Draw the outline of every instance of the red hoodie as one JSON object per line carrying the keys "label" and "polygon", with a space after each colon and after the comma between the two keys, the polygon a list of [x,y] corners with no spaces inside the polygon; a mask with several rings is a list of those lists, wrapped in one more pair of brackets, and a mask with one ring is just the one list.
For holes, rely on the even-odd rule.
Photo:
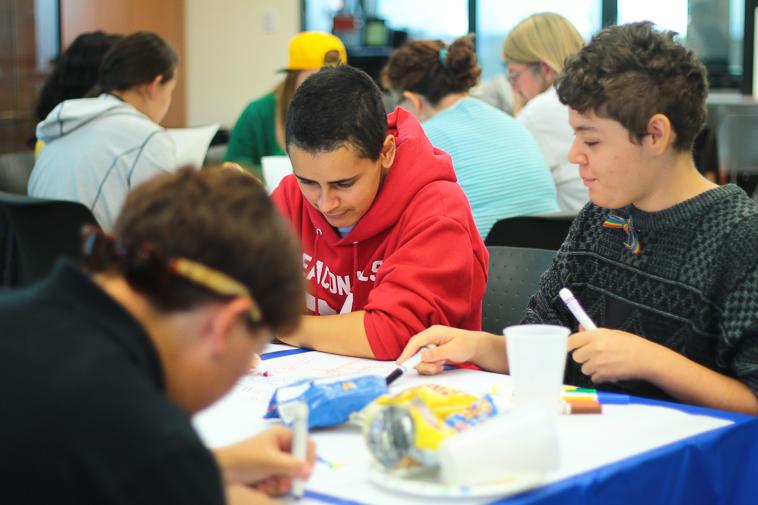
{"label": "red hoodie", "polygon": [[449,155],[432,146],[415,117],[399,108],[388,115],[388,133],[394,135],[397,149],[395,159],[371,207],[343,239],[318,211],[304,199],[294,174],[284,178],[273,194],[274,202],[292,223],[302,242],[304,271],[308,282],[307,308],[309,314],[324,315],[365,309],[364,324],[370,346],[376,359],[387,360],[396,359],[411,337],[431,325],[438,324],[473,330],[481,330],[482,302],[488,273],[488,254],[475,225],[469,204],[457,181]]}

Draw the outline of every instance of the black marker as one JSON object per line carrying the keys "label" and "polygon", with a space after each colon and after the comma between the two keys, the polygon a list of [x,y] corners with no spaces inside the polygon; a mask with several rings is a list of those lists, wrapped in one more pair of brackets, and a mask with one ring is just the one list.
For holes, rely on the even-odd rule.
{"label": "black marker", "polygon": [[398,367],[386,377],[386,383],[388,386],[409,370],[416,368],[421,362],[421,352],[425,349],[430,349],[437,346],[434,344],[429,344],[419,349],[414,355],[403,363],[398,365]]}

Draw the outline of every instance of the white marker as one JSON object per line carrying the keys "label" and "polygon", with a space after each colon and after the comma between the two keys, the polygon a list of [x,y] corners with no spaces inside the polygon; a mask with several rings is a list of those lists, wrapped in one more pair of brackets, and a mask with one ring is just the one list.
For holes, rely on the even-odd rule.
{"label": "white marker", "polygon": [[[302,402],[298,402],[294,406],[293,438],[292,449],[292,455],[300,460],[305,461],[307,457],[308,418],[309,412],[307,405]],[[304,493],[305,483],[301,478],[295,478],[292,483],[292,494],[297,499],[301,499]]]}
{"label": "white marker", "polygon": [[584,328],[586,330],[595,330],[597,327],[568,288],[562,288],[559,292],[560,297],[577,320]]}

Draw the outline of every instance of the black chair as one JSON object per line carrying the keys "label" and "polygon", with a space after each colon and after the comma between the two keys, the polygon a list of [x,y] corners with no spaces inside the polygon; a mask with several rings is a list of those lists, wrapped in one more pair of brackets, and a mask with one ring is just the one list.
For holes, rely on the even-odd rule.
{"label": "black chair", "polygon": [[541,276],[551,265],[556,255],[555,251],[542,249],[498,246],[487,246],[490,255],[489,264],[489,275],[482,309],[483,319],[482,324],[483,330],[496,334],[502,334],[502,330],[507,326],[519,323],[524,317],[529,299],[537,290]]}
{"label": "black chair", "polygon": [[495,223],[486,238],[485,245],[493,246],[529,247],[541,249],[558,250],[565,239],[575,216],[522,216],[503,219]]}
{"label": "black chair", "polygon": [[61,256],[77,260],[80,255],[80,230],[84,224],[97,224],[90,210],[82,204],[66,201],[45,200],[0,192],[0,287],[18,287],[30,284],[44,277],[49,273],[57,258]]}
{"label": "black chair", "polygon": [[27,195],[27,186],[30,175],[34,165],[34,151],[25,151],[23,152],[10,153],[0,155],[0,191],[2,191],[24,195]]}
{"label": "black chair", "polygon": [[758,130],[758,114],[729,114],[724,117],[717,130],[716,137],[720,173],[724,176],[728,175],[730,182],[740,185],[750,195],[758,186],[758,144],[755,140],[755,135]]}

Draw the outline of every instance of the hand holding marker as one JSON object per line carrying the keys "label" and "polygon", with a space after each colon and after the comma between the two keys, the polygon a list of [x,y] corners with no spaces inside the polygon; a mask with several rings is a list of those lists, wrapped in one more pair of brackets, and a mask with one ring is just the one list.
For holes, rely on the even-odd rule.
{"label": "hand holding marker", "polygon": [[567,288],[562,288],[559,292],[560,297],[577,320],[584,328],[586,330],[596,330],[597,327],[576,299],[571,291]]}
{"label": "hand holding marker", "polygon": [[[586,330],[594,330],[598,328],[589,317],[568,288],[562,288],[559,293],[562,299],[575,317]],[[624,394],[601,392],[596,392],[600,403],[615,404],[627,404],[631,401],[629,395]],[[594,390],[585,390],[589,392]]]}
{"label": "hand holding marker", "polygon": [[[599,400],[599,396],[596,391],[592,398],[583,400],[578,398],[567,398],[564,394],[563,403],[563,414],[581,414],[602,413],[602,408]],[[571,291],[567,288],[562,288],[559,292],[560,297],[580,324],[586,330],[594,330],[598,328],[582,307]]]}
{"label": "hand holding marker", "polygon": [[421,354],[424,349],[430,349],[437,346],[434,344],[429,344],[422,347],[410,358],[401,364],[398,364],[397,368],[386,377],[386,383],[388,386],[403,374],[412,369],[415,369],[422,361]]}

